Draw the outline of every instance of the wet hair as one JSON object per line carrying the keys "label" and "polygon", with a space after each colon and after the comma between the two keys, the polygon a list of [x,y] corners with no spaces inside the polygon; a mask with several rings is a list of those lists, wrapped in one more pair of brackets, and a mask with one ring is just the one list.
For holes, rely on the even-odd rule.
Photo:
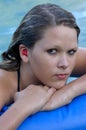
{"label": "wet hair", "polygon": [[7,70],[17,70],[19,67],[21,63],[21,59],[19,53],[19,45],[22,44],[31,49],[32,48],[34,47],[35,43],[39,40],[43,38],[43,35],[46,29],[55,26],[62,25],[67,26],[76,30],[77,34],[77,40],[80,32],[80,29],[77,24],[76,21],[75,17],[72,14],[72,13],[66,10],[55,4],[47,3],[45,4],[41,4],[34,7],[27,13],[21,21],[20,24],[14,33],[12,39],[11,43],[6,51],[2,53],[2,63],[0,64],[0,68]]}

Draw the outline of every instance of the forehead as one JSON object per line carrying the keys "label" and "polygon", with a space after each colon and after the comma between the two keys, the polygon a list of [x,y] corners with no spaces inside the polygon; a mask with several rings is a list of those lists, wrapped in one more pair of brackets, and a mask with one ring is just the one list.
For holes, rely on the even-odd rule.
{"label": "forehead", "polygon": [[36,45],[43,46],[47,46],[45,47],[50,46],[52,47],[53,46],[60,46],[65,47],[65,46],[69,47],[67,46],[72,47],[77,47],[77,33],[75,29],[73,28],[68,27],[66,26],[61,25],[53,27],[52,27],[45,30],[44,34],[41,40],[38,41]]}

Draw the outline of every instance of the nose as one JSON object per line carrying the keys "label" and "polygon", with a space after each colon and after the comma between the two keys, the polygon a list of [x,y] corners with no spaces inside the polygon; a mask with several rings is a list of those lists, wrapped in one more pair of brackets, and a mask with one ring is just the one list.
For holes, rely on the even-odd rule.
{"label": "nose", "polygon": [[67,55],[61,55],[61,57],[59,59],[58,64],[58,68],[60,68],[64,69],[68,68],[69,64],[69,61]]}

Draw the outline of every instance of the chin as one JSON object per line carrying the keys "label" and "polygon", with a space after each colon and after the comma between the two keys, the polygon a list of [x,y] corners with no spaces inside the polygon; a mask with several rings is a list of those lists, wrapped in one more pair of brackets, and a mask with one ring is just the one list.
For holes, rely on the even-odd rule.
{"label": "chin", "polygon": [[62,88],[66,85],[66,82],[61,82],[63,83],[59,83],[52,85],[52,87],[58,90]]}

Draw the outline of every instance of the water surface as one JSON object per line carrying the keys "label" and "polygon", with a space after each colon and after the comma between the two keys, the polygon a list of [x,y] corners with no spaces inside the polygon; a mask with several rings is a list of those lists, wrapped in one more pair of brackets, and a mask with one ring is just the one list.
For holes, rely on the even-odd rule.
{"label": "water surface", "polygon": [[66,9],[70,11],[74,14],[81,29],[81,32],[79,40],[79,46],[81,46],[86,47],[86,42],[85,44],[86,38],[86,0],[43,0],[43,1],[42,3],[42,0],[0,0],[0,53],[4,50],[6,49],[9,44],[10,43],[13,32],[14,32],[23,16],[24,16],[26,12],[34,6],[38,4],[44,3],[44,2],[47,3],[51,3],[49,2],[57,4]]}

